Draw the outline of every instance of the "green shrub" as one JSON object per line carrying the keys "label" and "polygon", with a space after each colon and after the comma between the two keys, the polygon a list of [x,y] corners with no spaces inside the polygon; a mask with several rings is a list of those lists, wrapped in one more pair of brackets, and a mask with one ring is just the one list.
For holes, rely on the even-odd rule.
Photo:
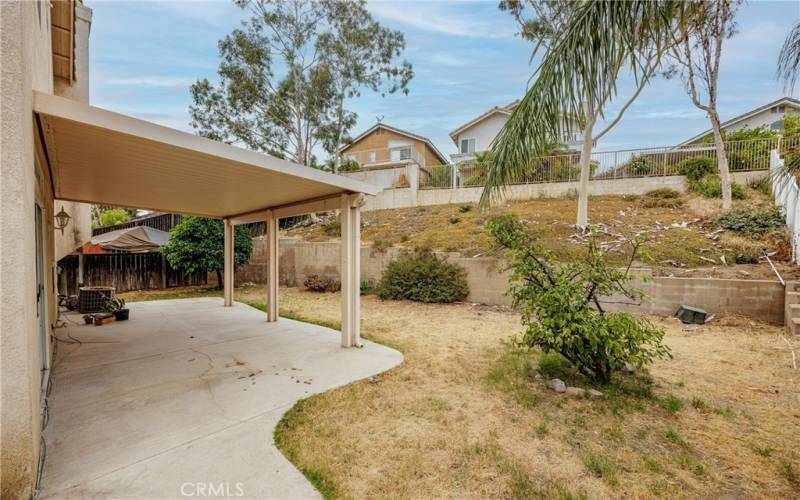
{"label": "green shrub", "polygon": [[[688,190],[709,198],[722,198],[722,189],[720,177],[716,174],[710,174],[699,180],[695,181],[688,181]],[[732,198],[737,199],[743,199],[746,197],[743,187],[737,183],[732,181],[731,184],[731,190]]]}
{"label": "green shrub", "polygon": [[652,198],[665,199],[669,199],[680,198],[681,194],[677,191],[672,189],[666,188],[662,188],[660,189],[652,190],[646,193],[645,192],[645,196]]}
{"label": "green shrub", "polygon": [[628,176],[643,176],[652,175],[660,172],[661,165],[649,157],[643,156],[635,156],[623,165]]}
{"label": "green shrub", "polygon": [[[637,367],[643,367],[657,358],[670,356],[670,351],[663,343],[664,330],[643,319],[624,313],[610,313],[603,310],[599,298],[617,294],[635,301],[643,296],[642,292],[630,286],[631,279],[628,272],[606,266],[603,254],[593,238],[589,239],[586,258],[567,264],[558,264],[553,256],[541,246],[534,235],[513,215],[505,215],[489,220],[486,231],[495,238],[498,247],[506,250],[511,274],[509,293],[514,307],[520,309],[525,330],[522,345],[541,348],[544,353],[557,352],[588,378],[603,383],[610,381],[613,373],[629,363]],[[633,242],[630,258],[632,263],[640,243]]]}
{"label": "green shrub", "polygon": [[722,228],[737,232],[753,238],[759,238],[771,231],[785,227],[784,218],[779,208],[775,207],[761,209],[735,209],[727,212],[718,217],[718,222]]}
{"label": "green shrub", "polygon": [[463,300],[469,293],[465,270],[459,266],[452,264],[428,251],[422,251],[403,255],[389,263],[376,290],[377,295],[383,299],[398,300],[409,300],[432,303],[448,303]]}
{"label": "green shrub", "polygon": [[643,195],[640,201],[640,206],[644,208],[677,208],[685,205],[680,193],[671,189],[663,188],[650,191]]}
{"label": "green shrub", "polygon": [[761,177],[750,180],[748,186],[752,189],[760,192],[766,195],[771,195],[771,180],[769,175]]}
{"label": "green shrub", "polygon": [[126,209],[120,208],[111,208],[100,213],[101,226],[112,226],[126,222],[132,218],[130,214]]}
{"label": "green shrub", "polygon": [[375,280],[369,278],[365,278],[360,281],[360,291],[361,295],[369,295],[374,293],[376,286]]}
{"label": "green shrub", "polygon": [[475,187],[484,185],[485,181],[485,174],[477,174],[469,177],[463,182],[462,187]]}
{"label": "green shrub", "polygon": [[304,286],[307,290],[315,292],[335,292],[341,290],[341,283],[336,279],[324,277],[315,274],[307,277],[304,281]]}
{"label": "green shrub", "polygon": [[690,181],[697,181],[710,174],[716,171],[716,161],[709,157],[695,157],[681,161],[677,166],[678,171],[681,175],[685,175]]}

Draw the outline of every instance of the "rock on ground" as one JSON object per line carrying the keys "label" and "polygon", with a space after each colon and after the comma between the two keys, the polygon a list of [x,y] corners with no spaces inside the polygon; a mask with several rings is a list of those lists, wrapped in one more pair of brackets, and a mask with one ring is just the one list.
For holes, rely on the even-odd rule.
{"label": "rock on ground", "polygon": [[586,392],[584,389],[576,387],[567,387],[565,391],[568,395],[577,397],[581,397],[585,396]]}
{"label": "rock on ground", "polygon": [[559,393],[564,393],[566,390],[566,384],[561,380],[556,378],[549,381],[548,380],[547,387]]}

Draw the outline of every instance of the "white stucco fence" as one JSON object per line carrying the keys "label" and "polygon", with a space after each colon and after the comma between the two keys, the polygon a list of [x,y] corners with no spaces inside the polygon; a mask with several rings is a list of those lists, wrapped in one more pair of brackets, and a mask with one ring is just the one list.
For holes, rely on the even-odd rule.
{"label": "white stucco fence", "polygon": [[[484,187],[463,187],[455,189],[450,188],[417,190],[410,188],[386,189],[377,195],[368,197],[363,210],[391,209],[459,203],[475,203],[479,201]],[[667,188],[682,192],[686,192],[686,177],[680,175],[594,180],[589,181],[589,195],[641,195],[655,189]],[[578,181],[560,182],[521,184],[508,186],[503,194],[503,201],[515,201],[564,196],[577,191]],[[732,179],[737,183],[746,184],[753,179],[763,177],[768,174],[768,170],[754,170],[756,171],[736,172],[732,173]]]}
{"label": "white stucco fence", "polygon": [[792,249],[792,258],[793,262],[797,262],[798,252],[798,247],[800,244],[800,216],[798,213],[800,206],[798,199],[800,195],[796,177],[788,173],[784,169],[785,162],[780,156],[778,150],[772,150],[770,158],[770,174],[772,182],[772,192],[776,204],[784,210],[787,228],[789,230]]}

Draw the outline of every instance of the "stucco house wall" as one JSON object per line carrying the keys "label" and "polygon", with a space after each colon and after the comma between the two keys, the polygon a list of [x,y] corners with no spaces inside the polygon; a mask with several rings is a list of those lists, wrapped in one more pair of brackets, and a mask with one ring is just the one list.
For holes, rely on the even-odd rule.
{"label": "stucco house wall", "polygon": [[[0,1],[0,167],[0,339],[0,471],[0,498],[31,498],[34,493],[41,444],[44,384],[49,373],[43,370],[44,361],[53,357],[52,327],[57,321],[57,305],[55,289],[56,232],[54,226],[54,201],[46,161],[37,147],[36,129],[33,119],[33,92],[54,93],[50,23],[50,1]],[[43,279],[44,314],[42,320],[48,335],[44,340],[40,333],[37,311],[36,232],[35,216],[37,204],[42,209]],[[66,247],[90,230],[88,219],[80,221],[81,208],[73,208],[73,219],[61,245]],[[78,5],[79,16],[90,17],[91,11]],[[88,41],[88,21],[83,23]],[[88,79],[88,71],[76,76]],[[84,66],[88,70],[88,49]],[[74,222],[79,222],[80,228],[75,230]]]}
{"label": "stucco house wall", "polygon": [[390,159],[388,148],[397,146],[391,143],[404,143],[409,145],[424,159],[425,165],[437,165],[442,163],[442,159],[431,149],[425,141],[378,126],[379,127],[341,150],[342,156],[356,155],[358,161],[362,163],[366,169],[371,168],[366,155],[371,151],[376,151],[376,163],[388,163]]}
{"label": "stucco house wall", "polygon": [[800,106],[797,107],[786,105],[781,112],[776,105],[774,112],[772,109],[764,110],[752,116],[723,128],[727,132],[734,132],[746,128],[757,128],[764,127],[772,129],[783,129],[782,125],[783,119],[787,111],[800,112]]}
{"label": "stucco house wall", "polygon": [[[34,161],[34,129],[32,121],[32,89],[52,93],[52,78],[49,27],[46,17],[46,2],[0,2],[0,37],[2,85],[0,104],[2,111],[2,133],[0,137],[0,163],[2,167],[2,182],[0,186],[0,264],[0,307],[0,387],[2,402],[0,410],[0,466],[3,472],[0,494],[3,498],[28,498],[32,494],[40,443],[39,372],[41,354],[38,344],[36,305],[36,282],[34,226],[35,201],[39,201],[45,209],[52,206],[52,200],[37,200],[37,184],[45,181],[40,172],[37,176]],[[46,214],[47,220],[51,220],[51,207]]]}
{"label": "stucco house wall", "polygon": [[475,152],[480,152],[489,149],[493,141],[505,124],[508,119],[508,115],[497,112],[459,133],[456,137],[456,146],[460,152],[461,139],[475,139]]}

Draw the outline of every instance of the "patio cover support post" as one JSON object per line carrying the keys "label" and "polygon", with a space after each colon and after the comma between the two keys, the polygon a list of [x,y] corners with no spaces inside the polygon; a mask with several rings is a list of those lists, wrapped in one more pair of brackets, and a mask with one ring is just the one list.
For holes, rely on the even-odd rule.
{"label": "patio cover support post", "polygon": [[275,215],[274,211],[270,210],[267,213],[266,226],[268,250],[267,303],[267,322],[275,322],[278,318],[278,299],[279,287],[278,278],[279,272],[278,223],[279,219]]}
{"label": "patio cover support post", "polygon": [[234,273],[233,269],[234,251],[234,227],[229,219],[225,218],[223,221],[224,225],[224,258],[223,275],[224,297],[224,307],[230,307],[233,305],[233,293]]}
{"label": "patio cover support post", "polygon": [[341,198],[341,286],[342,308],[342,347],[361,347],[360,334],[360,208],[363,204],[363,195],[357,194],[343,194]]}

